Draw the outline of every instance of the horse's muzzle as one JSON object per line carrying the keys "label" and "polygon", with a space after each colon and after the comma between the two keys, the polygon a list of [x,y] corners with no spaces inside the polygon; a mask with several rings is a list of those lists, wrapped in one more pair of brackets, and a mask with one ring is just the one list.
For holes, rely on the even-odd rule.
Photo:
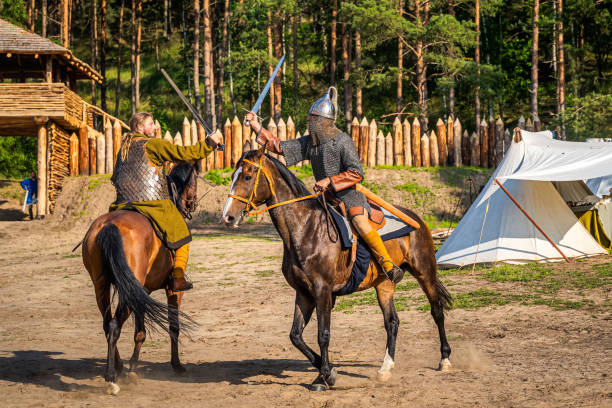
{"label": "horse's muzzle", "polygon": [[225,215],[227,216],[222,216],[220,221],[227,227],[234,228],[238,228],[241,217],[236,218],[236,217],[229,215]]}

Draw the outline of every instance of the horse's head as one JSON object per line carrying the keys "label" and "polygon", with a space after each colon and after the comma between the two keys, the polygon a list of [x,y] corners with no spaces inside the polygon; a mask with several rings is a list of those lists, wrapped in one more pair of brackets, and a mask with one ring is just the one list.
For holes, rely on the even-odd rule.
{"label": "horse's head", "polygon": [[244,216],[250,211],[274,196],[272,173],[270,170],[275,166],[266,156],[263,149],[258,150],[251,150],[245,153],[237,164],[236,169],[232,176],[232,181],[228,198],[225,204],[221,218],[221,220],[226,226],[230,226],[236,228]]}
{"label": "horse's head", "polygon": [[179,211],[185,218],[190,219],[192,218],[192,213],[195,212],[197,205],[197,170],[195,165],[189,164],[179,164],[172,169],[168,177],[169,177],[172,191],[173,199]]}

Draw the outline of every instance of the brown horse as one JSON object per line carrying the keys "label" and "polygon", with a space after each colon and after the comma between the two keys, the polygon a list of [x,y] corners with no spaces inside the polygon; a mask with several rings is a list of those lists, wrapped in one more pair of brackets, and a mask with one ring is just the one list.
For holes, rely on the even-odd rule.
{"label": "brown horse", "polygon": [[[282,163],[259,150],[246,152],[237,164],[232,180],[229,197],[224,208],[222,220],[227,226],[236,227],[249,209],[264,203],[268,206],[291,200],[287,205],[276,206],[268,212],[284,244],[282,271],[287,281],[296,291],[294,317],[290,335],[293,345],[300,350],[320,372],[311,386],[311,390],[325,390],[336,382],[336,370],[329,362],[328,353],[331,311],[337,296],[333,293],[344,287],[350,276],[350,250],[342,250],[340,242],[333,242],[326,221],[326,213],[317,200],[310,199],[301,201],[294,201],[311,193]],[[426,224],[412,211],[400,209],[420,224],[420,228],[404,236],[385,242],[387,248],[394,262],[415,277],[429,300],[432,316],[438,328],[441,346],[440,370],[450,369],[449,357],[451,350],[446,338],[444,326],[444,310],[452,307],[452,298],[437,277],[437,268],[432,237]],[[372,260],[365,278],[357,290],[363,290],[374,287],[382,310],[387,337],[385,357],[377,375],[380,380],[389,380],[394,365],[396,338],[399,322],[393,300],[395,284],[386,278],[377,262]],[[320,356],[304,343],[302,334],[316,307]]]}
{"label": "brown horse", "polygon": [[[121,332],[122,326],[130,314],[134,313],[135,329],[134,340],[135,344],[129,367],[130,373],[135,373],[141,347],[146,337],[146,328],[154,329],[160,328],[170,334],[171,342],[171,365],[175,372],[182,373],[184,369],[179,359],[178,350],[179,327],[189,330],[194,322],[179,311],[183,292],[171,292],[166,285],[173,265],[172,254],[157,236],[149,220],[143,215],[135,211],[121,210],[108,213],[99,217],[92,223],[83,240],[82,256],[85,267],[88,271],[93,282],[98,306],[103,318],[103,327],[108,343],[107,366],[104,379],[108,382],[107,392],[115,395],[120,391],[115,379],[123,367],[116,344]],[[175,203],[183,215],[187,217],[194,211],[197,201],[197,171],[194,165],[182,164],[174,167],[169,176],[171,184],[176,186]],[[167,305],[152,299],[148,293],[162,288],[166,288]],[[111,285],[118,294],[118,304],[113,317],[111,309]]]}

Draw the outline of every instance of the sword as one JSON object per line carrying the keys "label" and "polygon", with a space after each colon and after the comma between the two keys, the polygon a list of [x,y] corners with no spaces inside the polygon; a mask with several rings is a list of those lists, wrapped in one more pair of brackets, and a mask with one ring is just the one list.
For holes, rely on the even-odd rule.
{"label": "sword", "polygon": [[[194,117],[198,123],[200,123],[205,130],[209,135],[213,133],[207,124],[203,119],[198,112],[188,100],[163,68],[161,68],[161,71],[167,80],[178,95],[182,101],[187,107]],[[217,144],[216,150],[223,151],[224,149],[224,144]]]}
{"label": "sword", "polygon": [[[262,103],[270,88],[272,83],[285,59],[285,55],[283,55],[277,64],[274,70],[272,75],[267,82],[264,88],[260,94],[256,102],[250,112],[256,113],[260,108]],[[249,121],[245,121],[245,125],[249,127]]]}

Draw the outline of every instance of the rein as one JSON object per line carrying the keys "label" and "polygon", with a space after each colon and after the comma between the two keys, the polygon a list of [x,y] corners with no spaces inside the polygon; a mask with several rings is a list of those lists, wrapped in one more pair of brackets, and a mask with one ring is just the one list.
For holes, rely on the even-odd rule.
{"label": "rein", "polygon": [[280,202],[274,204],[256,211],[257,207],[252,200],[255,197],[260,178],[260,174],[263,173],[267,181],[273,196],[276,200],[276,195],[273,182],[269,171],[263,167],[261,163],[263,158],[263,154],[258,163],[246,159],[241,160],[258,168],[256,175],[255,183],[253,189],[250,194],[248,199],[232,194],[228,194],[228,196],[246,204],[246,207],[243,211],[243,216],[254,216],[270,210],[274,208],[296,202],[314,198],[315,198],[323,194],[321,192]]}
{"label": "rein", "polygon": [[[253,189],[250,194],[248,199],[232,194],[228,194],[228,196],[246,204],[245,210],[243,210],[242,215],[244,217],[258,215],[277,207],[297,202],[315,198],[321,196],[323,203],[322,205],[326,214],[326,225],[329,239],[333,242],[337,242],[339,236],[339,232],[331,219],[324,192],[319,192],[312,194],[276,203],[256,211],[257,207],[252,200],[255,197],[260,178],[260,174],[263,173],[267,181],[273,196],[276,200],[276,195],[274,189],[274,185],[269,171],[262,166],[263,154],[260,158],[259,163],[256,163],[245,158],[241,160],[258,168]],[[332,239],[329,226],[331,224],[336,234],[336,238]]]}

